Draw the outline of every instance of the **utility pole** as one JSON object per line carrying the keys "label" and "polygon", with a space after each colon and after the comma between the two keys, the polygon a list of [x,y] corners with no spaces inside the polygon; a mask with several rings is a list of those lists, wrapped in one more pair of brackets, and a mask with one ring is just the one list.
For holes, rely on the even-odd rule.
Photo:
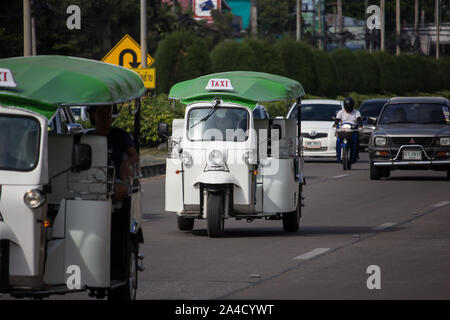
{"label": "utility pole", "polygon": [[401,41],[401,30],[400,11],[400,0],[396,0],[396,54],[397,56],[400,55],[401,51],[400,47]]}
{"label": "utility pole", "polygon": [[34,15],[31,19],[31,27],[32,31],[31,35],[32,41],[31,40],[32,46],[32,54],[33,56],[37,55],[37,48],[36,35],[35,24],[35,20]]}
{"label": "utility pole", "polygon": [[322,51],[323,47],[322,27],[322,21],[321,4],[322,0],[318,0],[317,6],[318,16],[318,25],[319,43],[318,41],[319,49],[321,49]]}
{"label": "utility pole", "polygon": [[342,0],[337,0],[337,21],[339,42],[339,47],[342,48],[343,48],[344,44],[343,37],[343,23],[342,4]]}
{"label": "utility pole", "polygon": [[141,68],[147,68],[147,35],[146,4],[146,0],[140,0],[140,29],[141,61]]}
{"label": "utility pole", "polygon": [[436,33],[436,59],[439,59],[439,55],[440,45],[439,43],[440,41],[440,0],[435,0],[435,15]]}
{"label": "utility pole", "polygon": [[23,35],[24,45],[24,56],[31,56],[32,54],[31,33],[31,15],[30,0],[23,0],[23,21],[24,31]]}
{"label": "utility pole", "polygon": [[380,49],[381,51],[385,51],[385,0],[380,0],[380,13],[381,17],[380,18],[381,22],[380,39],[381,44],[380,45]]}
{"label": "utility pole", "polygon": [[297,0],[296,20],[296,39],[297,41],[301,41],[301,23],[302,5],[302,0]]}
{"label": "utility pole", "polygon": [[414,13],[414,30],[415,36],[417,39],[418,31],[419,13],[419,0],[415,0]]}
{"label": "utility pole", "polygon": [[257,36],[257,0],[251,0],[251,32],[252,36]]}

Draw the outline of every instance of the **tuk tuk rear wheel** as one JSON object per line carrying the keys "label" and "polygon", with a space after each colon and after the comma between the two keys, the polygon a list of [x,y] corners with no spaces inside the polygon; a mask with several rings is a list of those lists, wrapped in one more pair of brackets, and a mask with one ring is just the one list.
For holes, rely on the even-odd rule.
{"label": "tuk tuk rear wheel", "polygon": [[182,231],[190,231],[193,229],[194,225],[195,219],[191,218],[181,217],[182,216],[177,216],[177,225],[179,230]]}
{"label": "tuk tuk rear wheel", "polygon": [[126,268],[127,268],[126,272],[125,285],[119,287],[114,289],[110,289],[108,293],[108,300],[136,300],[137,289],[138,281],[138,250],[136,245],[130,238],[128,241],[127,264]]}
{"label": "tuk tuk rear wheel", "polygon": [[222,192],[208,192],[207,209],[207,232],[209,237],[219,237],[223,235],[224,229],[224,196]]}

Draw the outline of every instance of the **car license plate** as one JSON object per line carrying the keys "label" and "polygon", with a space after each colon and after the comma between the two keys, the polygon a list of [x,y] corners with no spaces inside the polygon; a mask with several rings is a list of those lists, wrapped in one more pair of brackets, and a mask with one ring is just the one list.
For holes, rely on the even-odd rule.
{"label": "car license plate", "polygon": [[403,160],[422,160],[422,152],[420,151],[403,151]]}
{"label": "car license plate", "polygon": [[319,141],[306,141],[305,143],[305,147],[311,149],[320,149],[321,147],[321,142]]}

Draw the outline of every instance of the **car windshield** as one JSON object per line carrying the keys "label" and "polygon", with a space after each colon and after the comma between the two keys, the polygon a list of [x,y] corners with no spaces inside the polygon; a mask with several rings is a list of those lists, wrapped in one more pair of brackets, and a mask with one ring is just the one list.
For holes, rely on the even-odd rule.
{"label": "car windshield", "polygon": [[379,116],[384,105],[386,101],[373,101],[369,102],[363,102],[360,107],[359,111],[360,111],[362,117],[379,117]]}
{"label": "car windshield", "polygon": [[[340,105],[334,104],[301,104],[301,121],[333,121],[333,117],[335,117],[338,111],[342,109]],[[289,118],[292,119],[297,119],[297,109],[295,104]]]}
{"label": "car windshield", "polygon": [[450,115],[448,106],[440,104],[426,103],[406,103],[404,104],[395,104],[387,105],[382,114],[380,119],[379,124],[410,123],[427,124],[450,124]]}
{"label": "car windshield", "polygon": [[0,115],[0,170],[8,170],[29,171],[35,168],[38,163],[40,131],[39,122],[31,118],[7,116]]}
{"label": "car windshield", "polygon": [[190,110],[188,116],[188,121],[187,125],[188,131],[188,138],[192,141],[230,141],[241,142],[247,140],[248,137],[246,133],[248,126],[249,112],[245,109],[240,108],[218,107],[205,121],[198,123],[210,112],[211,108],[195,108]]}

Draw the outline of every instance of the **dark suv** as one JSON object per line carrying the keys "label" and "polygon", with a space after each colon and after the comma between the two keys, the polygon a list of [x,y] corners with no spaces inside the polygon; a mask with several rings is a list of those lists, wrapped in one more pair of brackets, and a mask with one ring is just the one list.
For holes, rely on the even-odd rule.
{"label": "dark suv", "polygon": [[389,177],[391,170],[400,169],[418,169],[422,170],[429,169],[433,170],[446,171],[448,180],[450,177],[450,103],[446,98],[417,97],[390,98],[384,107],[376,123],[376,127],[369,141],[370,178],[376,180],[382,177]]}
{"label": "dark suv", "polygon": [[360,106],[359,110],[361,114],[363,123],[363,129],[359,137],[360,150],[363,150],[368,147],[370,138],[372,133],[376,126],[372,123],[368,123],[370,118],[378,118],[384,105],[388,100],[387,98],[382,98],[380,99],[369,99],[362,102]]}

